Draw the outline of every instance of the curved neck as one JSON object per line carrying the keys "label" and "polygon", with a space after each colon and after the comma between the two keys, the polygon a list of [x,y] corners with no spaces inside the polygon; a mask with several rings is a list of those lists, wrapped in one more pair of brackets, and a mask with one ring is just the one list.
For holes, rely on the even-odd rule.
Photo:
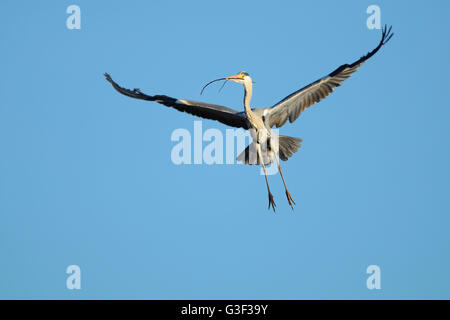
{"label": "curved neck", "polygon": [[253,113],[251,110],[250,103],[252,95],[252,85],[251,81],[249,82],[245,82],[244,85],[245,92],[244,99],[244,106],[245,112],[247,115],[248,117],[248,114]]}

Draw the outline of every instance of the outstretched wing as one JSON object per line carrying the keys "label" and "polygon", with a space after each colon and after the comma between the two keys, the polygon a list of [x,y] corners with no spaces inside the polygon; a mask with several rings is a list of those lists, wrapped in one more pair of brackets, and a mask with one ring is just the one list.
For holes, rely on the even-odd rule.
{"label": "outstretched wing", "polygon": [[178,99],[163,95],[156,95],[152,96],[144,94],[138,89],[131,90],[121,87],[114,81],[108,73],[105,73],[105,77],[118,92],[129,97],[144,100],[157,102],[166,106],[174,108],[179,111],[186,112],[193,115],[208,119],[215,120],[227,125],[234,127],[247,129],[249,128],[247,119],[243,113],[224,106],[217,105],[189,100]]}
{"label": "outstretched wing", "polygon": [[327,97],[335,88],[339,86],[348,78],[367,60],[371,57],[384,45],[390,40],[393,35],[391,32],[392,26],[388,30],[386,25],[382,31],[382,36],[381,40],[376,48],[358,60],[351,64],[344,64],[328,75],[291,94],[273,106],[264,110],[265,123],[270,127],[275,125],[277,128],[283,126],[289,118],[290,123],[294,122],[305,109]]}

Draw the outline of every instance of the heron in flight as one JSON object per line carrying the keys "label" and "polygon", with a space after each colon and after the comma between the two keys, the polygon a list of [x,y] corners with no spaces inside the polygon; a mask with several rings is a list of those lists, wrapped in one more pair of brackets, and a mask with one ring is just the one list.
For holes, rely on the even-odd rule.
{"label": "heron in flight", "polygon": [[146,95],[138,89],[129,90],[118,85],[109,74],[105,73],[106,78],[118,92],[129,97],[150,101],[154,101],[180,111],[204,118],[218,121],[229,126],[246,129],[250,131],[253,141],[238,157],[237,160],[246,164],[261,164],[264,170],[269,200],[269,206],[275,211],[276,204],[270,189],[267,174],[266,165],[276,160],[284,186],[287,200],[293,210],[295,203],[289,192],[283,175],[278,157],[285,162],[297,151],[300,146],[301,139],[282,135],[276,136],[270,129],[275,126],[278,128],[282,126],[289,120],[290,123],[294,122],[305,109],[324,99],[356,71],[364,62],[370,58],[394,36],[391,32],[392,27],[384,26],[379,44],[371,51],[353,63],[342,65],[329,74],[291,94],[269,108],[252,108],[250,103],[252,95],[252,79],[247,72],[242,71],[235,75],[214,80],[203,87],[202,91],[210,84],[217,81],[232,81],[242,84],[244,88],[244,112],[239,111],[223,106],[190,100],[178,99],[164,95]]}

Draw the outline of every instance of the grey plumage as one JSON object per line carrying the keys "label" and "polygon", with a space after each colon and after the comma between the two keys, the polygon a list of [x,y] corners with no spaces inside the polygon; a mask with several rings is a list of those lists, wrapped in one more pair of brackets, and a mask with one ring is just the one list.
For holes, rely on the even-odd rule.
{"label": "grey plumage", "polygon": [[[284,161],[287,161],[301,146],[302,139],[293,137],[279,135],[278,137],[278,148],[279,158]],[[249,145],[245,149],[237,158],[238,161],[244,164],[251,165],[259,165],[261,164],[257,155],[256,146],[254,142]],[[262,149],[264,164],[267,165],[272,163],[274,159],[272,155],[268,154],[271,150],[271,145],[266,145]]]}
{"label": "grey plumage", "polygon": [[266,116],[266,122],[269,127],[275,126],[278,128],[284,125],[288,119],[290,123],[294,122],[305,109],[327,97],[334,89],[342,84],[344,80],[348,79],[362,64],[371,57],[384,45],[390,40],[393,35],[391,32],[392,27],[388,28],[385,26],[382,31],[382,37],[377,47],[366,55],[351,64],[345,64],[339,67],[328,75],[310,84],[286,97],[272,107],[264,109]]}
{"label": "grey plumage", "polygon": [[111,83],[114,88],[120,93],[129,97],[149,101],[154,101],[163,105],[174,108],[179,111],[185,112],[190,114],[204,118],[218,121],[229,126],[240,128],[248,129],[249,125],[247,120],[244,115],[240,112],[224,106],[190,100],[185,100],[173,98],[165,95],[157,95],[151,96],[143,93],[138,89],[134,89],[132,90],[121,87],[114,81],[108,73],[104,73],[106,80]]}
{"label": "grey plumage", "polygon": [[252,80],[248,73],[243,71],[234,76],[213,80],[203,87],[202,92],[211,83],[224,80],[234,81],[243,84],[245,90],[244,101],[244,112],[237,111],[228,107],[190,100],[178,99],[164,95],[148,95],[143,93],[138,89],[131,90],[123,88],[113,81],[109,74],[105,73],[106,78],[118,92],[126,96],[147,101],[154,101],[177,110],[208,119],[215,120],[230,126],[249,130],[252,134],[253,142],[238,156],[237,160],[246,164],[261,164],[264,170],[269,199],[269,205],[275,212],[275,203],[271,194],[265,165],[277,161],[279,171],[283,181],[288,202],[292,208],[295,203],[288,190],[281,169],[278,157],[285,162],[301,147],[302,139],[284,136],[277,136],[270,131],[273,126],[282,127],[287,121],[294,122],[305,109],[325,98],[347,79],[366,61],[370,58],[394,36],[391,32],[392,27],[385,26],[382,31],[382,37],[377,47],[353,63],[342,65],[328,75],[314,82],[291,94],[269,108],[251,108],[250,103],[252,92]]}

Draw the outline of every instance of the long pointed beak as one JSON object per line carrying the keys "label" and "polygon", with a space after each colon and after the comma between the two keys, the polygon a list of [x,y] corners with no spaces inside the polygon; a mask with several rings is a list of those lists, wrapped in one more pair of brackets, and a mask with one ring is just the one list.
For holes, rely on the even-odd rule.
{"label": "long pointed beak", "polygon": [[237,75],[231,76],[226,78],[226,80],[233,81],[237,82],[238,81],[243,79],[243,75],[239,74],[235,74]]}
{"label": "long pointed beak", "polygon": [[202,95],[202,94],[206,87],[215,82],[220,81],[226,80],[238,82],[244,78],[244,75],[240,74],[235,74],[237,75],[227,77],[225,78],[221,78],[214,80],[211,81],[204,86],[201,91],[200,95]]}

